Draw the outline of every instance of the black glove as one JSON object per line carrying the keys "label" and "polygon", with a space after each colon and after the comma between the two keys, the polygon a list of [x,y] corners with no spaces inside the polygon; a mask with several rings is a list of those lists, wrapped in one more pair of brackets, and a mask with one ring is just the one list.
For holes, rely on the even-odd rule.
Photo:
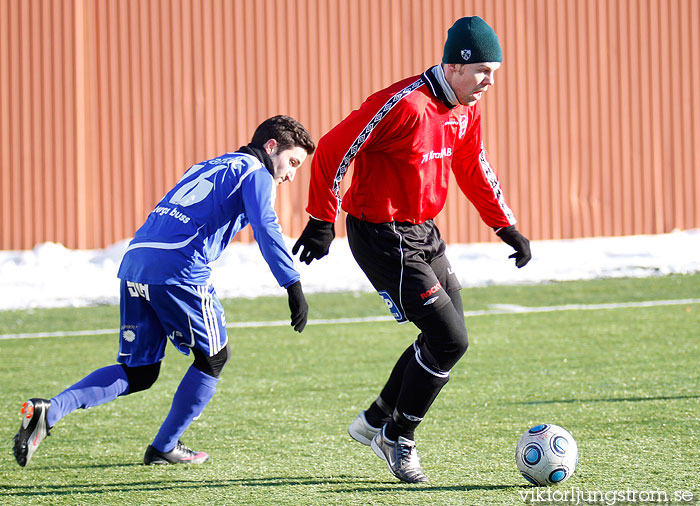
{"label": "black glove", "polygon": [[529,240],[516,229],[515,225],[511,225],[497,230],[496,234],[500,237],[502,241],[514,248],[515,253],[510,255],[509,258],[514,258],[515,260],[516,267],[521,268],[529,262],[531,258]]}
{"label": "black glove", "polygon": [[296,331],[301,333],[305,327],[307,322],[309,308],[307,303],[301,286],[301,282],[297,281],[287,288],[288,294],[288,301],[291,312],[291,325],[294,329]]}
{"label": "black glove", "polygon": [[335,236],[334,223],[310,218],[300,237],[294,245],[292,251],[294,256],[303,245],[303,249],[299,257],[300,260],[308,265],[315,259],[319,259],[328,254],[330,245]]}

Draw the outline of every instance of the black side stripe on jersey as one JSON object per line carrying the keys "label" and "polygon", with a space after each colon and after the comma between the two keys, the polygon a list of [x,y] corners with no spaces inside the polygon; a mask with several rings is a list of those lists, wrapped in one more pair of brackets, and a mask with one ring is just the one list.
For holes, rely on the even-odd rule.
{"label": "black side stripe on jersey", "polygon": [[339,166],[334,179],[332,190],[337,199],[338,203],[337,212],[340,213],[340,204],[342,200],[340,196],[340,185],[345,175],[352,160],[377,125],[389,112],[398,102],[417,89],[424,84],[423,78],[420,78],[395,94],[386,102],[365,127],[352,144],[342,160]]}
{"label": "black side stripe on jersey", "polygon": [[482,142],[479,157],[479,163],[482,171],[490,186],[499,205],[511,224],[515,224],[516,220],[512,211],[507,204],[505,200],[497,177],[494,171],[490,165],[486,156],[486,153]]}

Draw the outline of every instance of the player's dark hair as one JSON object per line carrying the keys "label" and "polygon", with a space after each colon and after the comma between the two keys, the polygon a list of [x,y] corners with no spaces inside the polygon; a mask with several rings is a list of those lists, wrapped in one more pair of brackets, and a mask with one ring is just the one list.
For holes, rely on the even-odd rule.
{"label": "player's dark hair", "polygon": [[252,138],[251,144],[257,146],[262,146],[270,139],[275,139],[278,144],[278,150],[281,151],[299,146],[305,150],[310,156],[315,151],[316,147],[314,142],[311,136],[304,126],[296,120],[286,115],[277,115],[262,122],[255,131]]}

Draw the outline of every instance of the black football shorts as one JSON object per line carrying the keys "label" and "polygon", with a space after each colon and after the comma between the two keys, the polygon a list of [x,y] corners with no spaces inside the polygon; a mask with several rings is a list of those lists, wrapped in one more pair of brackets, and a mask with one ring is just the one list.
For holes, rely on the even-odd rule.
{"label": "black football shorts", "polygon": [[417,225],[403,222],[375,223],[363,221],[348,214],[346,222],[349,246],[357,262],[388,307],[397,322],[415,321],[431,314],[436,310],[451,302],[449,293],[460,290],[461,286],[445,255],[446,245],[432,219]]}

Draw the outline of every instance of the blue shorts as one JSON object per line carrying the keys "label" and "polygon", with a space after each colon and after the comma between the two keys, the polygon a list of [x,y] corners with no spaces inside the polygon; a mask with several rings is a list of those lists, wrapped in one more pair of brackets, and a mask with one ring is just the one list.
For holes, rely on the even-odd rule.
{"label": "blue shorts", "polygon": [[189,355],[190,349],[197,348],[209,356],[213,356],[223,349],[227,343],[226,325],[224,311],[212,285],[150,285],[122,280],[120,286],[120,335],[117,362],[133,367],[148,365],[161,361],[164,357],[166,341],[168,338],[181,353]]}

